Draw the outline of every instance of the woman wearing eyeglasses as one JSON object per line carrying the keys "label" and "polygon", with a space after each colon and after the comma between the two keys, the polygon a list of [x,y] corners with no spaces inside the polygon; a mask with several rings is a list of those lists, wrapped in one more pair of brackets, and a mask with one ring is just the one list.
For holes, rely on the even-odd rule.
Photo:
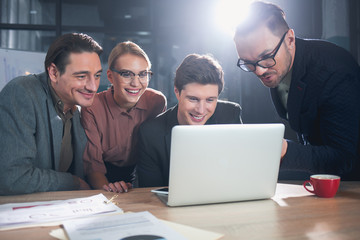
{"label": "woman wearing eyeglasses", "polygon": [[132,156],[136,140],[137,132],[139,125],[143,122],[156,116],[160,113],[166,110],[166,97],[160,92],[147,87],[152,74],[151,70],[151,63],[146,53],[135,43],[129,41],[117,44],[111,52],[108,59],[109,68],[107,71],[107,76],[112,85],[109,89],[97,94],[91,107],[82,109],[82,123],[88,138],[88,142],[84,152],[84,169],[87,181],[95,189],[104,189],[108,191],[119,192],[127,192],[132,186],[133,174],[136,163]]}

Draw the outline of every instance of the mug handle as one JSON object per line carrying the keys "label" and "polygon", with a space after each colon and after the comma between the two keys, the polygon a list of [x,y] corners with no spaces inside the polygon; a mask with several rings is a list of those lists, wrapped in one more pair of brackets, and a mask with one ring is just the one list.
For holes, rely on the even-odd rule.
{"label": "mug handle", "polygon": [[307,188],[306,184],[308,183],[312,186],[314,185],[312,185],[310,180],[306,180],[303,184],[303,186],[308,192],[313,193],[314,193],[314,190],[311,190]]}

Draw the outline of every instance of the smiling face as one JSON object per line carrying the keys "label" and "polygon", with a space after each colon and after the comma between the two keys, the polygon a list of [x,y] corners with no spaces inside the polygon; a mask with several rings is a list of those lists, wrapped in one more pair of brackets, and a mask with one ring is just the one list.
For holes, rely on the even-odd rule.
{"label": "smiling face", "polygon": [[70,53],[69,58],[69,63],[65,66],[65,71],[61,76],[55,64],[52,63],[48,68],[49,77],[51,81],[51,84],[57,94],[64,104],[64,112],[76,105],[83,107],[89,107],[92,103],[95,95],[100,83],[100,78],[102,70],[100,59],[97,53],[93,52],[84,52],[82,53]]}
{"label": "smiling face", "polygon": [[218,85],[214,84],[207,84],[205,85],[197,83],[190,83],[185,85],[183,89],[179,92],[177,88],[175,88],[175,94],[178,100],[178,112],[177,117],[180,125],[204,125],[207,121],[213,114],[216,108],[218,96]]}
{"label": "smiling face", "polygon": [[[114,98],[116,103],[122,108],[127,109],[134,107],[148,86],[148,82],[144,83],[140,82],[138,75],[129,83],[126,83],[124,78],[120,74],[109,69],[107,72],[108,80],[113,84],[114,90]],[[113,68],[118,71],[130,71],[136,74],[139,74],[140,72],[150,70],[147,61],[142,57],[136,55],[130,54],[120,55],[116,61]]]}
{"label": "smiling face", "polygon": [[[235,42],[239,58],[246,62],[255,62],[261,59],[263,59],[272,54],[279,42],[281,37],[276,36],[264,25],[244,36],[240,36],[235,39]],[[273,88],[277,86],[290,70],[292,66],[295,54],[295,39],[294,32],[291,28],[286,35],[275,57],[276,64],[272,67],[268,68],[264,68],[257,66],[254,72],[264,85],[268,87]]]}

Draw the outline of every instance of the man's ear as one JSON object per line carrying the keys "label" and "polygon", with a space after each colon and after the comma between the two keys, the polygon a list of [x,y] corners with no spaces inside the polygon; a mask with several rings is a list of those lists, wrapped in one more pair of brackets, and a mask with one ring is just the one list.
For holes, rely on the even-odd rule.
{"label": "man's ear", "polygon": [[176,96],[177,100],[179,100],[180,96],[180,92],[175,86],[174,88],[174,92]]}
{"label": "man's ear", "polygon": [[52,83],[57,84],[58,78],[60,75],[60,73],[57,68],[55,64],[54,63],[50,63],[52,64],[47,68],[49,77]]}
{"label": "man's ear", "polygon": [[291,49],[295,47],[295,34],[293,29],[289,29],[288,32],[287,36],[288,35],[286,40],[287,40],[288,49],[289,48]]}

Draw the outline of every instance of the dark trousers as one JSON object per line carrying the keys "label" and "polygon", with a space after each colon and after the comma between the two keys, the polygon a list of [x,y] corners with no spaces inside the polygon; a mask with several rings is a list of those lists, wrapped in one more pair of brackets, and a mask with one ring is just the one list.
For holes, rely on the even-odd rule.
{"label": "dark trousers", "polygon": [[134,173],[135,165],[131,166],[119,167],[107,162],[105,162],[105,164],[107,171],[106,175],[105,175],[110,183],[116,182],[119,181],[129,182],[132,183],[134,179]]}

